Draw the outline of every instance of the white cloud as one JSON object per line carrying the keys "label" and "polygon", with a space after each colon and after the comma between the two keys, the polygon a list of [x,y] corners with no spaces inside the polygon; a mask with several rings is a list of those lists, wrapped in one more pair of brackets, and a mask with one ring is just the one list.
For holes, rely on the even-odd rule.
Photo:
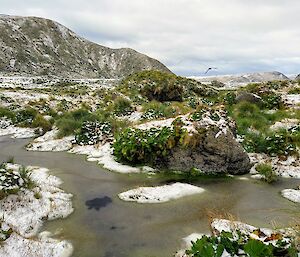
{"label": "white cloud", "polygon": [[186,75],[199,74],[209,66],[219,66],[218,73],[235,73],[252,71],[277,70],[289,73],[300,73],[300,17],[298,13],[300,9],[300,2],[296,0],[254,0],[250,1],[234,0],[105,0],[55,0],[49,1],[27,0],[1,0],[2,12],[10,14],[23,15],[34,15],[54,19],[67,26],[82,36],[101,44],[113,47],[130,47],[160,60],[169,66],[174,72]]}

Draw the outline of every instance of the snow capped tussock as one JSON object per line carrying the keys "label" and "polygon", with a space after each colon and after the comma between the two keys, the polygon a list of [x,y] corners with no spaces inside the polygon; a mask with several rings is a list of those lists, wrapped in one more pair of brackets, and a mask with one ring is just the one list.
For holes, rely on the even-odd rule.
{"label": "snow capped tussock", "polygon": [[173,183],[175,184],[153,187],[142,187],[135,189],[130,190],[119,194],[119,198],[125,201],[131,201],[139,203],[161,203],[166,202],[190,195],[202,193],[206,190],[192,185],[181,183]]}

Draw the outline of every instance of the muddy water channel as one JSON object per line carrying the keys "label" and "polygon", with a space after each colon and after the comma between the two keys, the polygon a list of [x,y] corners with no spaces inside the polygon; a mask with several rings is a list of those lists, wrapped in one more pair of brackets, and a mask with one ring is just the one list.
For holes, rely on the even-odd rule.
{"label": "muddy water channel", "polygon": [[274,185],[269,185],[260,181],[239,179],[242,177],[230,178],[205,178],[192,181],[192,184],[202,187],[206,190],[203,194],[185,197],[181,199],[161,204],[139,204],[124,202],[118,199],[118,193],[140,186],[148,186],[164,184],[179,179],[171,176],[138,174],[124,175],[104,170],[98,164],[85,161],[85,156],[63,153],[28,152],[23,148],[29,140],[13,139],[6,137],[0,137],[0,161],[6,160],[11,156],[15,156],[15,162],[25,165],[36,165],[49,168],[52,174],[61,178],[64,182],[63,189],[74,195],[73,202],[75,212],[66,219],[47,222],[43,229],[58,233],[57,236],[71,241],[74,246],[74,257],[171,257],[180,246],[182,238],[194,232],[209,233],[209,226],[207,214],[208,210],[217,210],[231,213],[236,216],[242,221],[258,226],[273,227],[275,223],[278,226],[287,226],[300,215],[300,206],[281,197],[279,193],[282,189],[295,187],[300,181],[293,179],[282,179]]}

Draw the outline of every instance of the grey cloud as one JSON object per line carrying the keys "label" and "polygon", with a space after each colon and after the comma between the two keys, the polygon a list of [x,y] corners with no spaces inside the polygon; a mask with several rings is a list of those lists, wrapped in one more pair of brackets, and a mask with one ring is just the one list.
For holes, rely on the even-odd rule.
{"label": "grey cloud", "polygon": [[298,15],[300,4],[299,0],[253,0],[249,1],[233,0],[132,0],[55,0],[49,1],[27,0],[1,0],[1,12],[10,14],[23,15],[34,15],[54,19],[70,28],[77,33],[97,43],[115,48],[124,47],[130,47],[160,60],[166,64],[175,72],[182,75],[197,75],[200,70],[204,70],[209,66],[217,66],[221,68],[216,72],[221,74],[271,70],[277,70],[289,73],[300,73],[300,67],[300,16]]}

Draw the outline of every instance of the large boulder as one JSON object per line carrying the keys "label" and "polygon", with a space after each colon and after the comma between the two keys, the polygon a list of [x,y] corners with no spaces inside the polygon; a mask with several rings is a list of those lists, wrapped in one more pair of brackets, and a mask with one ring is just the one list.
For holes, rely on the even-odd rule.
{"label": "large boulder", "polygon": [[237,103],[242,102],[244,101],[256,104],[262,104],[262,98],[259,96],[255,94],[246,92],[241,92],[241,93],[237,95],[236,100]]}
{"label": "large boulder", "polygon": [[300,74],[298,74],[295,79],[297,81],[299,81],[300,79]]}
{"label": "large boulder", "polygon": [[231,127],[229,127],[229,123],[224,119],[222,118],[218,121],[214,121],[207,117],[198,122],[194,125],[196,130],[194,133],[198,134],[196,147],[187,147],[187,148],[178,146],[173,149],[167,159],[166,164],[169,170],[191,171],[191,169],[195,168],[206,174],[227,174],[227,173],[235,175],[248,173],[251,167],[250,160],[247,154],[242,147],[236,140]]}

